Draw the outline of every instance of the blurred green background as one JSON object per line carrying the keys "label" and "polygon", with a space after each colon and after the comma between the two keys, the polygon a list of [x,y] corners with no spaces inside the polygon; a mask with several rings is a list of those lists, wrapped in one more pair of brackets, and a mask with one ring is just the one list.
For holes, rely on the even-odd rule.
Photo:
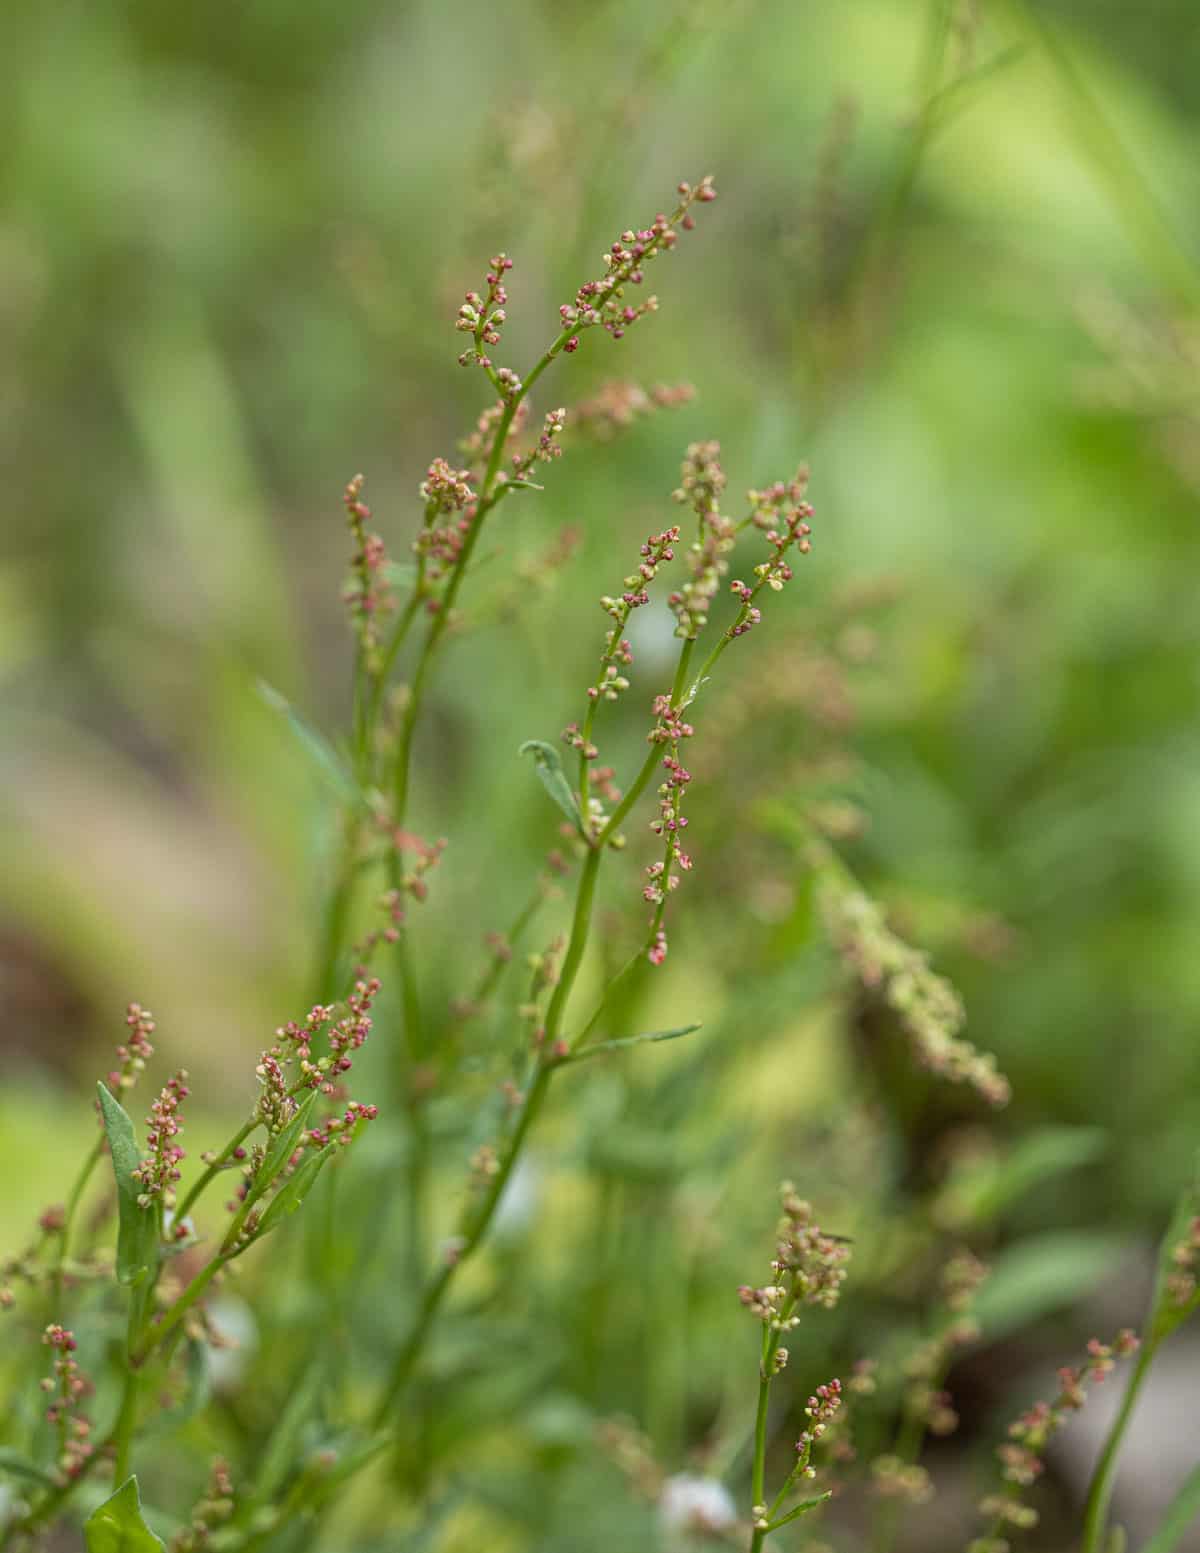
{"label": "blurred green background", "polygon": [[[549,1269],[536,1312],[569,1348],[571,1320],[608,1335],[547,1378],[527,1368],[544,1454],[566,1449],[574,1407],[632,1412],[673,1468],[705,1437],[704,1376],[753,1386],[751,1344],[728,1283],[762,1278],[777,1176],[824,1179],[814,1136],[853,1123],[854,1017],[817,950],[800,871],[755,799],[794,796],[814,747],[796,675],[839,638],[854,590],[876,590],[870,663],[849,670],[858,713],[825,719],[857,756],[845,789],[869,820],[846,856],[963,991],[976,1044],[996,1052],[1016,1091],[987,1148],[1048,1125],[1103,1128],[1090,1165],[1025,1198],[1000,1241],[1040,1233],[1066,1269],[1066,1295],[1032,1301],[1028,1358],[1049,1375],[1092,1318],[1068,1313],[1076,1295],[1112,1283],[1137,1320],[1141,1257],[1191,1166],[1200,1123],[1200,613],[1195,604],[1200,542],[1200,27],[1192,0],[1128,6],[1091,0],[952,6],[937,100],[930,104],[932,8],[909,0],[506,0],[505,5],[251,0],[235,7],[9,2],[0,75],[0,438],[7,512],[0,563],[0,1038],[7,1077],[0,1099],[4,1242],[69,1178],[67,1143],[89,1136],[88,1089],[134,996],[156,1011],[163,1057],[192,1071],[198,1150],[253,1090],[253,1054],[306,999],[333,819],[329,796],[255,686],[266,679],[330,735],[343,727],[351,655],[339,596],[349,548],[339,492],[361,468],[379,528],[402,557],[417,518],[416,484],[486,404],[482,379],[457,367],[453,311],[498,248],[514,256],[504,360],[532,363],[612,236],[666,206],[677,179],[715,172],[721,197],[652,277],[663,311],[617,344],[594,336],[539,385],[536,411],[586,398],[610,377],[695,384],[698,397],[603,446],[571,443],[540,496],[509,504],[464,600],[469,628],[444,657],[419,756],[415,828],[451,840],[416,932],[429,1005],[444,1006],[478,975],[481,935],[513,915],[553,834],[553,817],[514,749],[574,718],[605,625],[594,599],[620,579],[644,534],[673,520],[669,497],[687,441],[718,436],[735,491],[812,463],[817,549],[736,672],[780,692],[698,766],[705,849],[673,913],[672,954],[643,1017],[706,1020],[690,1056],[651,1049],[642,1069],[582,1082],[541,1145],[550,1223],[571,1222],[581,1155],[623,1117],[642,1176],[624,1159],[603,1200],[672,1227],[588,1261],[587,1306],[573,1303],[571,1234],[542,1234]],[[982,1122],[970,1100],[918,1088],[920,1158]],[[640,917],[633,860],[610,879],[603,952],[618,961]],[[569,1518],[539,1541],[497,1490],[497,1547],[599,1547]],[[568,524],[583,540],[551,588],[513,583]],[[650,675],[612,725],[633,757]],[[690,1328],[671,1317],[681,1264],[701,1287]]]}

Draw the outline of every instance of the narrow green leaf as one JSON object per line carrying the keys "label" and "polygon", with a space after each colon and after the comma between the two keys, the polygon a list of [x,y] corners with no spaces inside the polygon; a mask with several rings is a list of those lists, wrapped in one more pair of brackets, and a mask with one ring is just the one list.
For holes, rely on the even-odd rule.
{"label": "narrow green leaf", "polygon": [[9,1447],[0,1447],[0,1471],[16,1476],[32,1480],[52,1487],[56,1485],[56,1480],[53,1475],[19,1452]]}
{"label": "narrow green leaf", "polygon": [[774,1531],[780,1528],[817,1508],[832,1497],[832,1491],[827,1491],[822,1494],[802,1501],[791,1509],[788,1513],[772,1523],[769,1530]]}
{"label": "narrow green leaf", "polygon": [[662,1031],[648,1032],[626,1037],[616,1038],[584,1047],[568,1056],[563,1062],[571,1063],[643,1044],[673,1040],[687,1035],[701,1028],[701,1024],[692,1024],[687,1026]]}
{"label": "narrow green leaf", "polygon": [[88,1553],[155,1553],[164,1549],[164,1544],[149,1528],[143,1519],[136,1476],[131,1476],[111,1497],[99,1505],[83,1526]]}
{"label": "narrow green leaf", "polygon": [[254,1481],[254,1500],[256,1504],[265,1504],[277,1496],[298,1464],[301,1451],[301,1437],[306,1424],[317,1414],[321,1391],[325,1378],[322,1367],[318,1364],[309,1368],[280,1411],[274,1428],[262,1452]]}
{"label": "narrow green leaf", "polygon": [[576,797],[564,774],[559,751],[551,744],[537,740],[527,740],[519,748],[518,755],[533,754],[538,776],[550,797],[582,835],[582,828]]}
{"label": "narrow green leaf", "polygon": [[259,1228],[259,1234],[267,1233],[299,1208],[324,1165],[336,1148],[336,1144],[329,1144],[303,1162],[279,1190],[266,1209]]}
{"label": "narrow green leaf", "polygon": [[993,76],[1006,70],[1026,56],[1028,51],[1026,45],[1014,44],[998,52],[980,65],[953,80],[937,94],[933,104],[936,112],[933,128],[938,133],[952,122],[955,116],[972,105],[981,87],[988,84]]}
{"label": "narrow green leaf", "polygon": [[252,1199],[257,1199],[267,1189],[285,1166],[296,1148],[310,1113],[318,1097],[318,1091],[312,1090],[300,1103],[295,1114],[270,1145],[252,1189]]}
{"label": "narrow green leaf", "polygon": [[208,1343],[190,1338],[187,1343],[185,1368],[186,1386],[182,1399],[170,1415],[172,1426],[177,1427],[198,1414],[206,1406],[211,1394],[211,1372]]}
{"label": "narrow green leaf", "polygon": [[260,680],[257,687],[260,695],[266,704],[282,715],[316,772],[347,802],[360,802],[362,795],[351,774],[332,745],[297,713],[295,709],[283,695],[267,683]]}
{"label": "narrow green leaf", "polygon": [[1110,1141],[1104,1129],[1092,1127],[1056,1126],[1040,1129],[1016,1145],[1007,1158],[956,1174],[938,1200],[935,1210],[940,1223],[953,1228],[988,1223],[1021,1197],[1052,1178],[1094,1162],[1106,1152]]}
{"label": "narrow green leaf", "polygon": [[306,1501],[318,1506],[326,1502],[341,1486],[369,1464],[396,1442],[392,1435],[384,1436],[341,1452],[332,1466],[321,1466],[318,1473],[314,1478],[312,1490],[305,1496]]}
{"label": "narrow green leaf", "polygon": [[1168,1508],[1162,1521],[1151,1538],[1142,1548],[1142,1553],[1173,1553],[1200,1516],[1200,1464],[1198,1464],[1181,1486]]}
{"label": "narrow green leaf", "polygon": [[1021,1328],[1054,1311],[1067,1308],[1103,1282],[1123,1256],[1128,1256],[1128,1242],[1118,1234],[1084,1231],[1056,1231],[1030,1236],[1003,1251],[993,1259],[991,1274],[977,1295],[972,1312],[992,1340]]}
{"label": "narrow green leaf", "polygon": [[153,1206],[141,1207],[137,1201],[142,1188],[133,1173],[142,1161],[129,1115],[102,1082],[97,1084],[98,1094],[118,1195],[118,1235],[116,1269],[119,1282],[126,1285],[137,1284],[157,1262],[157,1223]]}

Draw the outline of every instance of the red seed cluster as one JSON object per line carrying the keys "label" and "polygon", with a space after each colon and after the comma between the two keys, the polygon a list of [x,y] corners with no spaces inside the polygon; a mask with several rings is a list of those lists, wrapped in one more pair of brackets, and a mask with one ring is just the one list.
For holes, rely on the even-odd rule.
{"label": "red seed cluster", "polygon": [[189,1092],[186,1072],[181,1070],[168,1081],[154,1102],[147,1120],[147,1155],[133,1173],[142,1188],[138,1198],[139,1204],[145,1208],[154,1198],[159,1198],[166,1209],[174,1208],[176,1185],[180,1179],[179,1163],[185,1158],[185,1150],[175,1141],[182,1130],[180,1109]]}
{"label": "red seed cluster", "polygon": [[45,1327],[42,1341],[55,1351],[51,1375],[41,1381],[42,1390],[53,1398],[46,1407],[45,1419],[56,1431],[58,1446],[57,1468],[64,1481],[72,1481],[81,1475],[95,1450],[90,1440],[91,1425],[79,1405],[94,1389],[89,1379],[82,1373],[74,1356],[77,1346],[74,1333],[56,1323]]}

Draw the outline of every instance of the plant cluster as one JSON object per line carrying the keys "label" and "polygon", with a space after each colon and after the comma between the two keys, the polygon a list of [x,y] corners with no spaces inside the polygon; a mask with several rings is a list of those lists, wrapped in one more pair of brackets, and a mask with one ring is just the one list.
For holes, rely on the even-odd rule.
{"label": "plant cluster", "polygon": [[[1000,1108],[1011,1091],[994,1058],[965,1040],[961,998],[866,893],[836,849],[858,822],[841,780],[852,763],[847,668],[873,652],[864,599],[843,607],[834,645],[798,626],[749,663],[814,544],[806,466],[733,499],[716,440],[687,445],[670,515],[646,534],[628,568],[599,598],[594,658],[559,739],[522,743],[559,826],[528,900],[505,929],[485,928],[485,964],[443,1011],[422,986],[420,908],[455,854],[412,828],[413,784],[433,686],[448,644],[464,626],[463,587],[498,511],[540,489],[533,477],[558,466],[577,426],[602,442],[647,414],[689,404],[691,388],[616,385],[532,419],[530,394],[559,357],[573,357],[593,332],[617,341],[658,309],[646,277],[716,197],[711,177],[679,185],[673,210],[620,233],[559,314],[548,346],[527,368],[502,363],[513,260],[500,252],[457,310],[463,366],[477,369],[493,396],[455,452],[427,464],[410,559],[392,560],[356,474],[343,491],[351,560],[344,595],[355,651],[346,736],[327,742],[275,693],[267,693],[338,796],[337,852],[324,902],[309,1008],[279,1026],[251,1064],[256,1091],[244,1119],[222,1146],[188,1158],[189,1074],[171,1074],[150,1102],[140,1134],[128,1104],[154,1057],[155,1019],[137,1002],[96,1103],[98,1129],[63,1202],[45,1210],[28,1245],[0,1266],[0,1304],[26,1357],[3,1428],[0,1548],[45,1547],[63,1517],[82,1517],[90,1550],[155,1548],[159,1525],[179,1553],[340,1545],[341,1507],[379,1474],[424,1515],[411,1546],[432,1546],[445,1505],[428,1479],[424,1413],[439,1382],[437,1339],[454,1313],[468,1326],[478,1287],[466,1272],[511,1213],[553,1090],[578,1082],[577,1065],[693,1033],[696,1023],[620,1034],[633,987],[665,976],[684,878],[726,866],[729,848],[769,848],[797,861],[854,995],[895,1016],[923,1069]],[[934,1493],[921,1446],[959,1425],[949,1378],[959,1352],[988,1336],[976,1313],[991,1217],[976,1215],[977,1245],[949,1242],[930,1203],[897,1260],[865,1208],[833,1183],[839,1231],[823,1229],[810,1202],[787,1182],[768,1275],[737,1295],[761,1328],[753,1417],[722,1425],[732,1447],[726,1475],[661,1461],[637,1427],[610,1416],[596,1437],[638,1496],[655,1507],[665,1535],[735,1540],[757,1552],[775,1533],[837,1535],[839,1500],[867,1505],[876,1553],[889,1553],[903,1516]],[[192,1502],[142,1507],[143,1461],[158,1435],[226,1405],[226,1434],[254,1435],[236,1403],[214,1401],[222,1307],[243,1268],[286,1270],[296,1257],[328,1274],[324,1298],[295,1325],[291,1398],[260,1449],[235,1462],[213,1448]],[[1057,1396],[1022,1413],[999,1453],[1004,1486],[981,1500],[987,1529],[970,1553],[1000,1553],[1037,1519],[1028,1498],[1054,1435],[1118,1359],[1138,1354],[1130,1390],[1093,1482],[1084,1537],[1087,1553],[1104,1549],[1116,1451],[1154,1352],[1199,1305],[1200,1221],[1190,1197],[1172,1231],[1144,1333],[1090,1345],[1082,1367],[1060,1371]],[[388,1274],[416,1294],[377,1313],[366,1367],[345,1361],[350,1278],[336,1275],[339,1200],[372,1179],[381,1202],[402,1204],[407,1246]],[[729,833],[711,786],[744,720],[795,712],[798,701],[817,730],[797,782],[804,796]],[[927,1296],[927,1329],[877,1353],[850,1353],[839,1303],[861,1246],[873,1248],[876,1290],[918,1268]],[[638,612],[669,615],[670,664],[643,667]],[[349,1091],[382,1043],[387,1099],[359,1099]],[[597,891],[604,873],[622,874],[617,929],[602,923]],[[371,1131],[402,1139],[402,1154],[378,1155],[370,1178]],[[639,709],[639,759],[625,763],[628,708]],[[866,1104],[837,1123],[878,1141]],[[807,1326],[825,1320],[834,1336],[817,1364]],[[869,1168],[871,1151],[849,1138],[847,1170]],[[561,542],[541,558],[546,575],[570,559]],[[798,1410],[778,1400],[802,1366]],[[516,999],[499,997],[506,975],[525,971]],[[461,1146],[450,1185],[440,1142]],[[561,917],[527,953],[534,922]],[[383,1232],[354,1248],[366,1262]]]}

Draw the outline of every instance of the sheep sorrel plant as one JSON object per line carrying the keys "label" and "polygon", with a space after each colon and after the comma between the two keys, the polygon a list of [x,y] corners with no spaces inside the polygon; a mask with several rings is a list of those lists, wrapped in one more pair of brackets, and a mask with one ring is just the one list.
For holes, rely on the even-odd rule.
{"label": "sheep sorrel plant", "polygon": [[[0,1427],[0,1548],[61,1548],[80,1524],[89,1550],[385,1550],[683,1548],[702,1541],[892,1550],[936,1485],[922,1448],[959,1425],[950,1385],[960,1355],[986,1340],[1002,1211],[1024,1193],[1091,1156],[1075,1133],[981,1151],[979,1112],[1010,1099],[996,1061],[966,1040],[961,998],[853,876],[837,845],[856,834],[853,676],[872,659],[881,589],[834,595],[772,620],[813,541],[806,468],[732,498],[716,441],[691,441],[676,486],[630,542],[609,538],[586,674],[555,689],[540,726],[505,732],[505,758],[535,776],[519,803],[545,861],[536,871],[498,807],[485,859],[439,836],[447,784],[423,780],[436,764],[441,660],[493,611],[520,620],[573,556],[565,537],[540,544],[532,564],[492,565],[482,612],[467,590],[486,535],[513,544],[510,515],[573,444],[602,443],[655,411],[687,411],[691,388],[613,383],[533,417],[532,389],[599,329],[617,341],[658,307],[646,278],[716,195],[711,178],[679,185],[675,209],[619,236],[558,316],[552,341],[528,369],[502,364],[512,261],[501,252],[459,308],[460,363],[485,378],[490,398],[459,450],[428,463],[408,561],[392,560],[356,474],[343,493],[352,556],[344,595],[355,642],[351,708],[344,736],[330,741],[264,686],[336,805],[315,918],[313,980],[272,1037],[242,1041],[232,1133],[196,1152],[212,1097],[182,1069],[150,1083],[157,1022],[138,1002],[95,1099],[95,1139],[20,1253],[0,1265],[6,1415]],[[1037,1518],[1026,1499],[1054,1432],[1137,1339],[1125,1332],[1061,1375],[1056,1399],[1022,1414],[1001,1454],[1005,1490],[983,1493],[984,1530],[964,1525],[960,1546],[996,1553]],[[1190,1196],[1171,1235],[1129,1397],[1101,1459],[1086,1514],[1087,1553],[1107,1553],[1115,1455],[1153,1352],[1198,1305],[1199,1219]],[[760,1330],[756,1400],[735,1335],[731,1181],[756,1228],[759,1181],[784,1149],[836,1234],[789,1183],[767,1281],[737,1291]],[[838,1103],[769,1124],[744,1082],[803,1096],[819,1044]],[[938,1170],[896,1162],[919,1142],[923,1104],[972,1121],[938,1139]],[[718,1084],[752,1120],[701,1142],[694,1124]],[[704,950],[680,982],[675,895],[694,874],[691,919]],[[1171,1510],[1153,1553],[1167,1553],[1198,1489]],[[702,971],[721,959],[729,993],[712,1013]],[[494,918],[513,878],[519,904],[506,927]],[[469,800],[475,813],[497,802],[489,779]],[[783,747],[781,728],[802,732],[800,759]]]}

